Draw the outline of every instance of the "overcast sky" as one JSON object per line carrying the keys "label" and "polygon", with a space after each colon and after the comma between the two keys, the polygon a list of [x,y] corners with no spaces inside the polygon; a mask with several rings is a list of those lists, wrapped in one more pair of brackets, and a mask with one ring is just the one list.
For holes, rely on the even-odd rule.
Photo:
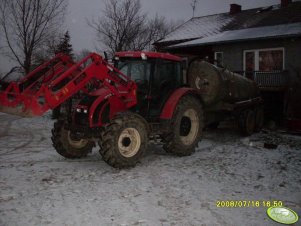
{"label": "overcast sky", "polygon": [[[79,50],[85,48],[93,50],[96,45],[95,38],[95,34],[91,28],[87,26],[85,18],[92,18],[101,15],[105,0],[69,0],[69,11],[66,22],[66,25],[70,32],[74,50]],[[157,14],[160,16],[164,16],[168,19],[177,20],[189,20],[192,16],[191,0],[141,0],[143,10],[149,14],[149,16],[153,16]],[[230,5],[232,3],[236,3],[242,5],[242,10],[246,9],[278,4],[281,0],[199,0],[199,2],[196,9],[195,16],[202,16],[225,12],[229,11]]]}
{"label": "overcast sky", "polygon": [[[105,0],[69,0],[69,5],[68,12],[66,16],[66,22],[65,29],[70,31],[71,39],[74,51],[78,51],[82,49],[88,49],[93,52],[97,43],[95,41],[95,34],[91,28],[86,25],[86,18],[89,19],[101,15],[104,5]],[[192,15],[191,0],[141,0],[143,11],[147,12],[151,17],[157,14],[160,16],[164,16],[168,19],[177,20],[183,20],[185,21],[190,19]],[[195,13],[195,16],[204,16],[219,13],[228,12],[230,7],[231,3],[241,4],[243,10],[246,9],[266,6],[280,3],[281,0],[199,0]],[[11,67],[12,63],[9,63],[0,56],[0,71],[6,71]]]}

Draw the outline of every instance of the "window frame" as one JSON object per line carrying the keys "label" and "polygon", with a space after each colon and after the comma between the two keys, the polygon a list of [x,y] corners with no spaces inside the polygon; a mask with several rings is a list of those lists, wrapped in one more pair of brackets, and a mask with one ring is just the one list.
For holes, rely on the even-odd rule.
{"label": "window frame", "polygon": [[[219,66],[224,64],[224,53],[221,51],[217,51],[215,52],[214,53],[214,65]],[[221,54],[222,56],[222,62],[217,62],[217,54]]]}
{"label": "window frame", "polygon": [[254,68],[255,66],[254,71],[259,71],[259,52],[264,51],[282,50],[283,54],[283,61],[282,70],[285,70],[285,48],[283,47],[277,47],[273,48],[268,48],[254,49],[244,50],[243,53],[243,71],[246,72],[246,53],[253,52],[254,52]]}
{"label": "window frame", "polygon": [[[124,74],[129,77],[132,81],[136,81],[137,79],[134,79],[133,76],[132,72],[133,66],[134,64],[139,65],[143,65],[144,68],[143,71],[145,77],[143,78],[139,78],[138,80],[141,79],[141,80],[150,81],[151,77],[152,64],[153,63],[142,60],[126,60],[124,61],[120,61],[124,63],[124,65],[122,65],[122,67],[117,66],[118,70],[119,70]],[[127,72],[122,71],[124,66],[128,67],[126,69]],[[149,65],[149,73],[147,73],[147,68]]]}

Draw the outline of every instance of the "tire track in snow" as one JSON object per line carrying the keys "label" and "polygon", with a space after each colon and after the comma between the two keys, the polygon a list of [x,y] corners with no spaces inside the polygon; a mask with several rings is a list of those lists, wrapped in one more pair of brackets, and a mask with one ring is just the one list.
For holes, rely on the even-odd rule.
{"label": "tire track in snow", "polygon": [[19,119],[16,117],[11,117],[10,115],[2,114],[0,116],[0,126],[1,124],[0,130],[1,128],[0,133],[0,138],[3,137],[8,136],[8,131],[9,131],[11,127],[13,122]]}
{"label": "tire track in snow", "polygon": [[25,148],[30,145],[33,141],[34,136],[29,130],[28,132],[29,138],[25,139],[28,140],[24,142],[26,143],[21,143],[21,144],[15,147],[14,148],[1,153],[2,156],[6,156],[16,154],[18,153],[14,153],[14,152],[19,150],[23,148]]}

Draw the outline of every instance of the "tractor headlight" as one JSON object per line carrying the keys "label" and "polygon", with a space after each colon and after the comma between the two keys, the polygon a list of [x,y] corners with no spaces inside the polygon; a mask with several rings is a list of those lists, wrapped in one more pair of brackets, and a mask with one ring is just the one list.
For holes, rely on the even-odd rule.
{"label": "tractor headlight", "polygon": [[147,57],[145,53],[141,53],[141,56],[142,60],[147,60]]}
{"label": "tractor headlight", "polygon": [[82,111],[80,110],[82,109],[78,108],[77,107],[76,112],[80,113]]}
{"label": "tractor headlight", "polygon": [[86,114],[88,113],[88,110],[86,109],[85,108],[83,112]]}

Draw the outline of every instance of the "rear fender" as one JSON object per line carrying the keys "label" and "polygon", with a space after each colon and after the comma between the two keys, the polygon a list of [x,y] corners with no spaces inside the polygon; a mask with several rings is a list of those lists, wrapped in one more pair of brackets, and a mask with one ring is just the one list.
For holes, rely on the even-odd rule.
{"label": "rear fender", "polygon": [[195,89],[186,87],[182,87],[184,88],[180,88],[174,91],[171,96],[170,96],[166,102],[160,115],[160,119],[162,119],[167,120],[172,118],[173,116],[173,114],[180,99],[184,96],[189,94],[195,96],[199,99],[201,100],[201,98],[197,91]]}

